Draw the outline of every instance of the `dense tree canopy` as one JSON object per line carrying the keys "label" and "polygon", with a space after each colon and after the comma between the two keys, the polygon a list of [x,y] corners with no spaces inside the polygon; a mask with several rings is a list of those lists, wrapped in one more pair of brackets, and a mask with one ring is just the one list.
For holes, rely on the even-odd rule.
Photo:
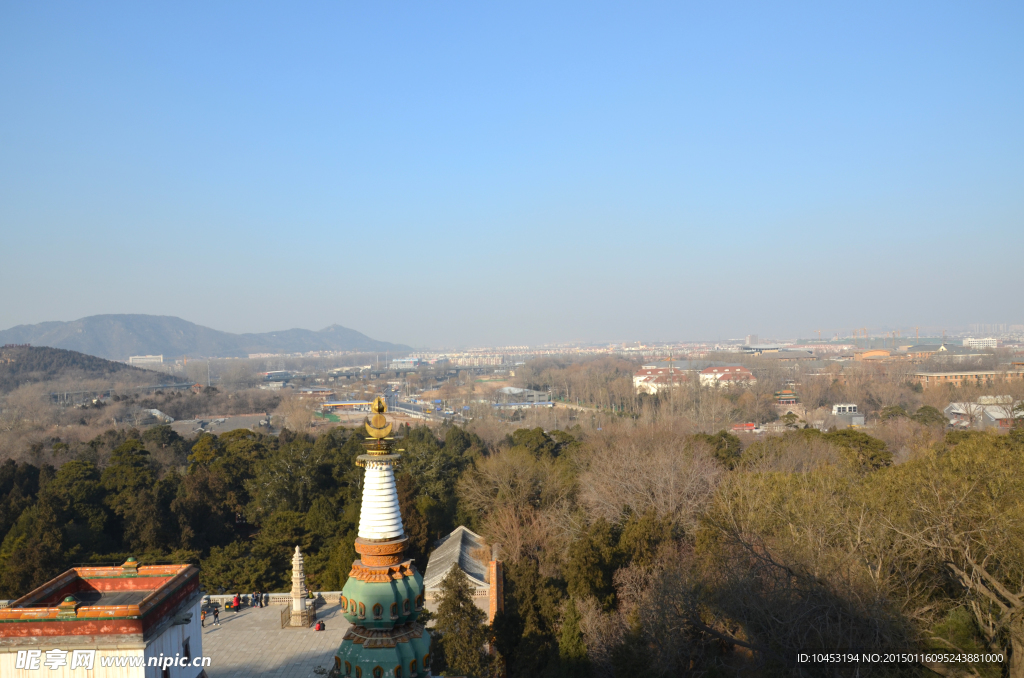
{"label": "dense tree canopy", "polygon": [[[437,666],[477,677],[734,675],[739,670],[762,676],[854,675],[857,666],[824,669],[795,662],[797,651],[874,647],[1000,653],[1009,658],[1003,666],[974,661],[966,670],[982,676],[1024,676],[1024,475],[1024,435],[957,432],[918,435],[934,414],[922,408],[910,416],[890,409],[887,423],[869,431],[797,429],[744,441],[726,431],[708,434],[668,421],[627,423],[601,431],[522,429],[485,440],[458,426],[401,428],[403,457],[396,482],[411,554],[422,571],[434,541],[461,523],[484,535],[505,563],[505,606],[488,628],[458,573],[447,577],[438,618]],[[287,590],[292,549],[303,547],[311,589],[340,590],[352,565],[363,479],[354,459],[363,452],[363,433],[336,427],[317,436],[286,430],[275,436],[242,430],[184,440],[163,426],[141,433],[127,428],[105,433],[58,467],[0,462],[0,599],[21,595],[75,563],[119,562],[131,554],[145,562],[183,560],[200,563],[202,585],[209,591]],[[924,675],[921,663],[876,671],[880,675]],[[965,666],[935,665],[930,668],[949,676]],[[890,438],[905,451],[893,455]]]}

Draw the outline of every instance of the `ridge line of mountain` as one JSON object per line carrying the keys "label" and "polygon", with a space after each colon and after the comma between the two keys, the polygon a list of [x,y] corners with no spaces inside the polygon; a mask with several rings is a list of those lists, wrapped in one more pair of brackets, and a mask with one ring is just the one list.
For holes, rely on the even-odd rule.
{"label": "ridge line of mountain", "polygon": [[367,352],[388,351],[398,354],[411,352],[411,347],[373,339],[355,330],[335,324],[318,331],[296,328],[272,332],[236,334],[213,329],[172,316],[160,316],[141,314],[105,314],[85,317],[74,321],[49,321],[32,325],[21,325],[0,331],[0,344],[26,344],[71,350],[111,360],[125,360],[134,355],[188,356],[217,358],[246,357],[252,353],[303,353],[313,351],[344,351]]}

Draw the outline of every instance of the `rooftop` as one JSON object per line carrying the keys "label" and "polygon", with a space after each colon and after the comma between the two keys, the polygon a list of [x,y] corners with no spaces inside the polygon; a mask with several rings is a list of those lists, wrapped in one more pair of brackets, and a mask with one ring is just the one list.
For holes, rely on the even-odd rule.
{"label": "rooftop", "polygon": [[438,542],[430,556],[423,580],[425,589],[436,589],[453,564],[457,565],[467,576],[471,583],[478,588],[488,586],[488,564],[490,560],[490,549],[482,537],[461,525],[451,533]]}
{"label": "rooftop", "polygon": [[[55,635],[68,636],[91,635],[133,635],[148,638],[163,621],[199,596],[198,568],[187,564],[141,566],[132,558],[120,566],[73,568],[10,603],[6,608],[0,609],[0,637],[32,638]],[[108,622],[97,631],[98,621]]]}
{"label": "rooftop", "polygon": [[350,625],[341,613],[339,605],[335,601],[317,610],[316,618],[325,622],[326,630],[321,632],[300,628],[281,628],[280,619],[283,605],[269,605],[264,608],[243,607],[239,612],[220,611],[220,625],[214,626],[209,614],[202,632],[203,653],[211,658],[211,665],[204,670],[210,678],[248,678],[254,676],[272,676],[276,678],[314,678],[325,675],[334,665],[333,656]]}

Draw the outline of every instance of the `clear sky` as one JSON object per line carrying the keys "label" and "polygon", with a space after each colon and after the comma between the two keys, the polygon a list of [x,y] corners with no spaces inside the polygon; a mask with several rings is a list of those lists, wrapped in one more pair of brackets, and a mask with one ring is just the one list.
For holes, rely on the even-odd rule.
{"label": "clear sky", "polygon": [[105,313],[164,313],[235,333],[342,324],[378,338],[422,347],[585,340],[661,340],[802,334],[858,327],[949,327],[976,322],[1024,323],[1024,3],[969,2],[787,3],[353,2],[170,3],[4,2],[0,8],[0,327]]}

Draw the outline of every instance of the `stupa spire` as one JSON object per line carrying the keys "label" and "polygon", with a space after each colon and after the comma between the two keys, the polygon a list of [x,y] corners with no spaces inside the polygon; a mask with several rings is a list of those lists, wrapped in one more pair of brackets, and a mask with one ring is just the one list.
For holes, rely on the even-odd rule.
{"label": "stupa spire", "polygon": [[394,476],[394,466],[399,455],[388,454],[391,446],[389,437],[392,427],[384,415],[387,409],[385,401],[378,396],[370,409],[375,413],[371,421],[366,424],[366,429],[375,444],[369,451],[368,460],[360,456],[360,462],[365,468],[363,496],[358,534],[360,538],[368,540],[390,540],[404,538],[404,533]]}
{"label": "stupa spire", "polygon": [[358,678],[430,677],[430,635],[417,620],[424,604],[424,589],[421,576],[412,561],[404,557],[406,541],[395,484],[394,469],[401,455],[393,449],[392,426],[384,415],[387,410],[386,402],[378,396],[372,406],[373,418],[365,424],[369,439],[367,454],[358,456],[356,464],[365,468],[363,498],[355,547],[359,557],[353,564],[342,593],[341,606],[347,620],[352,624],[336,654],[332,676],[354,676]]}

